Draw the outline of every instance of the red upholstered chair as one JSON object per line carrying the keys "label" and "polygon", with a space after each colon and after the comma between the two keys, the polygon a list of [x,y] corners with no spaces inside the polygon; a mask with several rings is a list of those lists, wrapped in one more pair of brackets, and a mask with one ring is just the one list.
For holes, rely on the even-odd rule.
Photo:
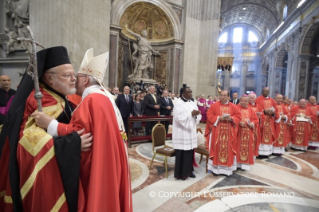
{"label": "red upholstered chair", "polygon": [[[154,159],[156,155],[157,154],[165,157],[164,161],[166,173],[166,178],[168,177],[167,164],[167,157],[174,157],[175,155],[175,150],[165,144],[166,138],[166,133],[165,126],[162,124],[157,124],[153,127],[152,132],[152,149],[154,154],[152,160],[149,167],[150,170]],[[155,147],[159,147],[160,146],[165,146],[161,148],[159,148],[155,150]]]}

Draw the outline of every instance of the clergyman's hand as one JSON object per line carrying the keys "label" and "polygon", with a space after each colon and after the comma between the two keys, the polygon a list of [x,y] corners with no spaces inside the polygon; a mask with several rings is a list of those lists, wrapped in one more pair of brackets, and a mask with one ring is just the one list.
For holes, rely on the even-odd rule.
{"label": "clergyman's hand", "polygon": [[47,129],[50,123],[54,118],[48,115],[43,112],[37,112],[37,111],[32,114],[31,115],[32,119],[33,117],[37,126],[43,128],[43,129]]}
{"label": "clergyman's hand", "polygon": [[192,116],[196,116],[202,113],[198,110],[193,110],[192,112]]}
{"label": "clergyman's hand", "polygon": [[246,126],[245,122],[241,122],[243,121],[239,122],[239,125],[244,128],[245,126],[246,128]]}
{"label": "clergyman's hand", "polygon": [[79,134],[79,135],[81,139],[81,151],[87,151],[91,150],[92,141],[93,137],[91,134],[92,133],[89,133],[82,135],[84,131],[84,129],[81,130],[76,132]]}

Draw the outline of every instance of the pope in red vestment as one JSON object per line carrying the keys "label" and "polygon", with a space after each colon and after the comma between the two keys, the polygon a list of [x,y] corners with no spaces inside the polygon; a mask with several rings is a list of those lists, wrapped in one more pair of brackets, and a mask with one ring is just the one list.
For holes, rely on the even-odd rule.
{"label": "pope in red vestment", "polygon": [[249,107],[248,106],[248,95],[244,95],[240,97],[240,102],[237,106],[241,114],[241,118],[239,124],[238,132],[237,137],[237,167],[239,167],[242,169],[246,170],[250,170],[250,165],[254,165],[254,138],[255,140],[254,132],[254,128],[259,126],[259,120],[255,112]]}
{"label": "pope in red vestment", "polygon": [[[292,148],[301,150],[306,151],[308,147],[309,137],[311,130],[311,123],[315,122],[316,117],[308,106],[307,108],[305,99],[301,99],[299,102],[299,106],[295,107],[291,110],[291,114],[293,122],[293,135]],[[300,121],[299,122],[298,117],[308,119],[308,121]]]}
{"label": "pope in red vestment", "polygon": [[309,98],[309,102],[308,106],[312,112],[313,115],[317,117],[314,122],[313,122],[309,139],[309,148],[312,149],[317,149],[318,146],[319,148],[319,120],[318,116],[319,110],[319,105],[317,105],[316,97],[314,96],[310,96]]}
{"label": "pope in red vestment", "polygon": [[285,148],[287,145],[288,141],[288,137],[289,135],[287,131],[287,127],[286,124],[289,120],[288,112],[287,111],[283,104],[282,105],[283,98],[281,94],[277,94],[275,98],[277,104],[278,112],[280,116],[280,120],[279,118],[275,123],[276,135],[276,139],[273,145],[273,153],[276,154],[282,154],[285,152]]}
{"label": "pope in red vestment", "polygon": [[275,129],[275,122],[279,117],[276,101],[268,96],[269,92],[269,88],[265,87],[262,92],[262,95],[260,96],[256,99],[256,103],[260,108],[262,110],[260,130],[261,130],[261,140],[259,148],[259,155],[262,156],[267,156],[272,154],[273,144],[276,138]]}
{"label": "pope in red vestment", "polygon": [[222,91],[220,95],[220,100],[211,106],[207,113],[207,123],[205,132],[206,142],[206,147],[209,151],[209,158],[208,169],[212,171],[214,174],[218,174],[231,175],[233,171],[237,169],[236,165],[236,161],[235,157],[237,153],[237,129],[241,114],[236,106],[228,101],[228,97],[229,95],[228,91]]}
{"label": "pope in red vestment", "polygon": [[262,111],[259,106],[255,103],[256,99],[256,95],[255,93],[251,93],[247,96],[249,97],[249,102],[248,107],[249,107],[254,111],[258,118],[258,125],[254,127],[254,143],[253,147],[254,155],[256,158],[258,155],[260,142],[261,138],[260,131],[260,118]]}

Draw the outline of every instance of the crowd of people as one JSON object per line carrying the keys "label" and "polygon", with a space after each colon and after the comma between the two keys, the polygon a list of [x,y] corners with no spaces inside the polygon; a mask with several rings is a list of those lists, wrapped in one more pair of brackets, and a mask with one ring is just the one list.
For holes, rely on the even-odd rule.
{"label": "crowd of people", "polygon": [[[8,170],[0,176],[0,210],[30,211],[34,209],[38,211],[47,211],[55,207],[62,210],[77,211],[97,211],[101,209],[113,209],[117,211],[132,211],[132,198],[129,166],[126,142],[128,130],[128,118],[134,116],[139,117],[144,116],[173,115],[172,143],[175,150],[175,178],[184,180],[190,177],[196,177],[193,171],[196,164],[194,151],[198,146],[196,125],[202,122],[206,123],[205,135],[206,140],[205,145],[209,153],[208,168],[214,175],[231,175],[236,169],[249,170],[257,158],[263,158],[273,155],[280,156],[289,148],[296,151],[305,151],[319,147],[319,138],[318,121],[319,109],[315,96],[310,96],[308,101],[301,98],[298,103],[278,93],[273,100],[269,95],[269,88],[265,87],[259,97],[254,93],[244,94],[239,97],[238,93],[233,93],[231,100],[229,91],[224,90],[214,97],[201,94],[193,98],[191,89],[185,85],[176,96],[163,85],[153,85],[142,83],[129,83],[123,87],[123,93],[117,88],[105,88],[103,81],[108,59],[108,52],[93,58],[93,49],[87,50],[79,71],[75,74],[65,47],[54,47],[37,52],[40,84],[39,89],[43,95],[42,104],[43,112],[38,111],[38,103],[34,97],[33,80],[26,72],[16,93],[11,87],[11,79],[5,75],[0,77],[1,86],[0,99],[0,120],[3,125],[0,140],[0,170]],[[145,134],[150,135],[155,122],[146,122]],[[132,131],[136,136],[142,126],[142,122],[135,122]],[[164,124],[167,132],[170,124],[167,120]],[[41,170],[34,174],[32,170],[38,170],[41,165]],[[51,195],[44,195],[48,189]],[[77,98],[77,103],[73,102]]]}
{"label": "crowd of people", "polygon": [[[198,101],[196,110],[200,111],[201,116],[199,117],[193,113],[190,120],[197,121],[205,116],[206,122],[205,136],[206,140],[205,146],[209,153],[208,169],[215,175],[223,175],[230,176],[236,169],[249,170],[254,163],[256,158],[264,159],[271,155],[280,156],[290,148],[294,151],[306,151],[309,149],[313,150],[319,148],[319,138],[318,121],[319,109],[315,96],[310,96],[308,101],[301,98],[297,104],[287,97],[277,93],[274,99],[269,96],[269,88],[265,87],[262,91],[262,95],[258,97],[255,93],[243,94],[238,99],[238,93],[233,93],[233,97],[231,100],[229,91],[220,91],[219,100],[209,105],[202,94]],[[188,171],[182,175],[174,177],[184,180],[188,177],[194,177],[194,173]],[[186,133],[196,128],[194,123],[189,129],[179,128]],[[173,146],[178,149],[182,146],[179,144],[174,146],[174,129],[173,132]],[[183,165],[176,163],[178,172]],[[197,148],[196,143],[191,149]],[[194,110],[189,111],[189,113],[193,112]]]}

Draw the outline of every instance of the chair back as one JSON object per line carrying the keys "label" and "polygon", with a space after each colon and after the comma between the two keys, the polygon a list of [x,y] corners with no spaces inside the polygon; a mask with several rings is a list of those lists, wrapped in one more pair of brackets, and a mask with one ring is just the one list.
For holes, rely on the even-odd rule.
{"label": "chair back", "polygon": [[154,151],[154,147],[162,146],[165,145],[166,135],[166,130],[163,124],[157,124],[153,127],[152,132],[152,137],[153,149]]}
{"label": "chair back", "polygon": [[199,133],[203,134],[202,130],[200,129],[202,128],[197,128],[197,132],[201,132]]}

